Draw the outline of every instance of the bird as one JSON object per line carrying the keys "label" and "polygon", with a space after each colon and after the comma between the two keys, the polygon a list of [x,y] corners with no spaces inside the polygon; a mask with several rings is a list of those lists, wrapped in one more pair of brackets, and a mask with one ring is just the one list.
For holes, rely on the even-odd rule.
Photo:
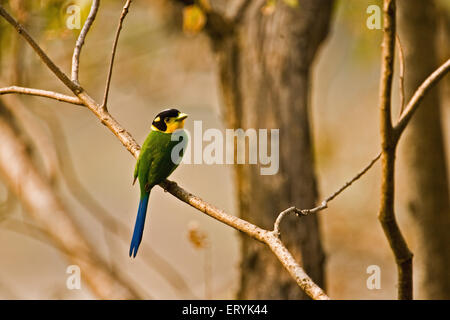
{"label": "bird", "polygon": [[129,252],[129,256],[135,258],[139,248],[142,238],[150,193],[153,187],[166,179],[178,166],[181,160],[188,141],[188,137],[184,129],[184,123],[188,115],[176,109],[165,109],[156,115],[151,126],[151,130],[143,144],[135,166],[133,184],[139,179],[140,191],[140,200],[135,224]]}

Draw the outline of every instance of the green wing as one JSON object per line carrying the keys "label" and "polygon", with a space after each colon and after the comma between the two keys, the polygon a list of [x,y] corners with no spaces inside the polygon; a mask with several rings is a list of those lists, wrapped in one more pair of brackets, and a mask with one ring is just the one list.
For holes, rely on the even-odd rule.
{"label": "green wing", "polygon": [[[139,178],[141,193],[148,192],[154,185],[158,184],[168,177],[176,168],[179,164],[173,162],[171,157],[172,149],[181,142],[177,141],[171,141],[171,134],[164,133],[152,130],[144,143],[135,168],[134,176]],[[187,144],[187,134],[183,139],[182,143]]]}
{"label": "green wing", "polygon": [[138,176],[138,171],[140,160],[140,156],[139,156],[135,166],[134,174],[133,178],[133,182],[132,184],[134,185]]}

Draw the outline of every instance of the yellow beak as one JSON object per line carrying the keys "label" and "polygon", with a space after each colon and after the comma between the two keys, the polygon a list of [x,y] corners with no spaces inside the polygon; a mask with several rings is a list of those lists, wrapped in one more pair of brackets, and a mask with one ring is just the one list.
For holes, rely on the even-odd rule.
{"label": "yellow beak", "polygon": [[188,116],[188,114],[182,113],[180,113],[176,119],[176,121],[181,121],[187,118]]}

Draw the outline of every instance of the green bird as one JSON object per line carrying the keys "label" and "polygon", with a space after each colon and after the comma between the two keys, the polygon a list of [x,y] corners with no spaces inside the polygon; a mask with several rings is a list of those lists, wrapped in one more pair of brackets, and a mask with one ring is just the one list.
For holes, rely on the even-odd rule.
{"label": "green bird", "polygon": [[140,186],[140,199],[138,211],[129,252],[129,256],[135,257],[142,239],[149,197],[153,187],[166,179],[177,167],[180,162],[189,138],[183,129],[185,120],[188,115],[175,109],[167,109],[159,113],[154,119],[152,123],[151,130],[142,147],[135,168],[133,185],[138,177]]}

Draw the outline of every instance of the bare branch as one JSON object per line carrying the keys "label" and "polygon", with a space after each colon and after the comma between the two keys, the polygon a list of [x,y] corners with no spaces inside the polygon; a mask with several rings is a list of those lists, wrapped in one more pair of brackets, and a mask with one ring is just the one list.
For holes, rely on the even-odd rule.
{"label": "bare branch", "polygon": [[16,93],[17,94],[21,94],[37,96],[44,97],[52,99],[59,101],[73,104],[83,106],[85,106],[79,98],[66,95],[63,94],[45,90],[15,86],[8,87],[0,88],[0,95]]}
{"label": "bare branch", "polygon": [[399,120],[395,126],[395,132],[398,139],[409,122],[412,116],[419,106],[428,91],[441,79],[450,71],[450,59],[449,59],[444,63],[437,69],[420,85],[411,98],[406,106],[404,111],[401,115]]}
{"label": "bare branch", "polygon": [[124,6],[120,17],[113,44],[110,64],[107,79],[102,106],[102,108],[107,109],[107,103],[109,92],[110,85],[112,74],[112,72],[117,46],[118,41],[123,22],[128,12],[129,7],[131,4],[132,0],[127,0]]}
{"label": "bare branch", "polygon": [[280,225],[283,218],[290,213],[294,213],[299,214],[301,213],[301,210],[300,210],[295,207],[291,207],[281,212],[278,216],[274,224],[274,225],[273,233],[280,237],[281,232],[280,231]]}
{"label": "bare branch", "polygon": [[114,118],[104,109],[92,98],[84,91],[80,93],[79,92],[78,96],[89,109],[100,119],[102,123],[110,129],[122,143],[131,154],[136,158],[139,156],[140,147],[128,131]]}
{"label": "bare branch", "polygon": [[326,204],[335,198],[340,194],[352,184],[364,175],[365,173],[369,171],[372,166],[378,161],[381,156],[381,151],[376,157],[372,159],[370,163],[362,170],[354,176],[351,180],[347,182],[339,189],[331,195],[324,201]]}
{"label": "bare branch", "polygon": [[391,122],[391,98],[393,67],[395,48],[396,19],[395,12],[395,0],[384,0],[384,30],[382,48],[382,63],[380,93],[381,129],[382,149],[382,173],[381,202],[379,214],[379,219],[387,239],[394,254],[396,261],[398,273],[398,299],[412,299],[412,255],[396,221],[394,206],[395,176],[394,174],[395,166],[395,153],[398,140]]}
{"label": "bare branch", "polygon": [[313,281],[298,264],[292,255],[284,245],[279,238],[279,237],[272,232],[268,232],[265,243],[269,246],[272,251],[278,258],[282,264],[288,271],[297,283],[304,291],[308,296],[315,300],[329,300],[329,298],[322,289],[313,282]]}
{"label": "bare branch", "polygon": [[180,187],[174,182],[167,180],[159,184],[162,188],[184,202],[215,219],[232,227],[265,244],[270,248],[297,283],[305,292],[311,298],[317,300],[327,300],[329,298],[320,287],[316,285],[313,281],[304,271],[299,265],[281,241],[275,232],[263,229],[237,217],[230,215],[192,194]]}
{"label": "bare branch", "polygon": [[403,49],[401,41],[400,43],[400,38],[397,33],[395,36],[398,50],[398,57],[400,68],[398,78],[399,82],[398,84],[398,88],[400,92],[400,115],[402,114],[403,110],[405,107],[405,56],[403,53]]}
{"label": "bare branch", "polygon": [[331,195],[321,202],[319,206],[309,209],[299,209],[295,207],[291,207],[281,212],[278,216],[274,224],[274,233],[280,236],[280,225],[283,218],[290,213],[294,213],[300,216],[305,216],[311,214],[316,213],[325,209],[328,208],[328,203],[334,199],[346,189],[356,181],[362,177],[365,173],[369,171],[374,164],[381,158],[381,152],[376,157],[372,159],[370,163],[362,170]]}
{"label": "bare branch", "polygon": [[382,45],[382,66],[380,84],[380,96],[381,118],[381,129],[384,137],[389,138],[383,142],[383,149],[387,148],[391,143],[390,139],[392,130],[391,107],[392,80],[393,76],[393,67],[395,47],[395,0],[384,0],[384,33]]}
{"label": "bare branch", "polygon": [[403,112],[404,108],[405,93],[404,92],[404,74],[405,70],[404,55],[403,49],[398,34],[396,34],[396,40],[397,46],[399,50],[399,81],[400,101],[400,116]]}
{"label": "bare branch", "polygon": [[72,62],[72,69],[71,78],[73,82],[78,83],[79,62],[81,50],[88,32],[95,19],[99,6],[101,0],[93,0],[89,14],[81,31],[77,40],[73,55]]}

